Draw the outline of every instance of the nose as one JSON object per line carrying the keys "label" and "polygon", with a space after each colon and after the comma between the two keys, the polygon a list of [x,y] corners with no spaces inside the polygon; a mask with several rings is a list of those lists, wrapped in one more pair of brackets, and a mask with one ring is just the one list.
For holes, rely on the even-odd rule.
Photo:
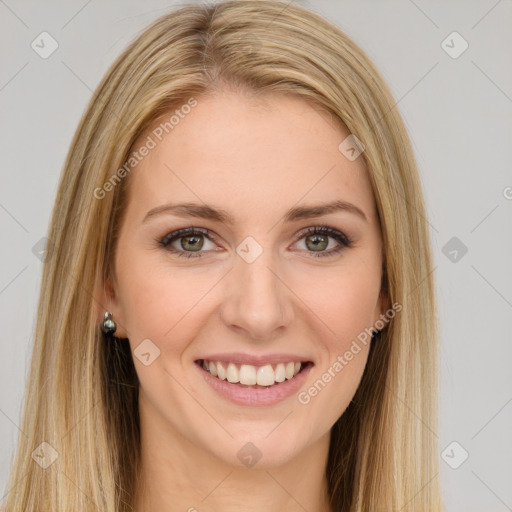
{"label": "nose", "polygon": [[293,302],[293,294],[287,285],[285,277],[275,264],[271,251],[265,250],[256,260],[249,263],[237,255],[235,260],[234,267],[229,273],[225,288],[224,300],[220,309],[221,318],[229,328],[244,331],[242,335],[248,339],[261,340],[271,339],[291,323],[294,315]]}

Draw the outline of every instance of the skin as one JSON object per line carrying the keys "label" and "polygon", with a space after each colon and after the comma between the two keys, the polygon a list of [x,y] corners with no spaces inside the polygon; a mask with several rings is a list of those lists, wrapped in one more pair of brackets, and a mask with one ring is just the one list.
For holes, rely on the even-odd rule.
{"label": "skin", "polygon": [[[357,390],[367,359],[369,343],[307,404],[300,404],[296,394],[272,406],[240,406],[218,395],[206,382],[193,361],[213,352],[241,352],[255,354],[285,352],[305,356],[315,364],[301,390],[306,390],[341,356],[364,329],[374,325],[389,305],[380,293],[382,262],[382,240],[374,199],[362,158],[350,162],[337,148],[348,135],[327,113],[301,99],[274,93],[257,99],[235,91],[226,90],[198,98],[198,104],[130,173],[130,195],[116,254],[114,278],[100,287],[106,294],[101,297],[118,325],[116,336],[129,338],[132,352],[147,338],[160,349],[160,354],[148,367],[133,357],[141,386],[139,403],[142,438],[142,487],[137,490],[137,511],[240,511],[324,511],[329,510],[325,475],[331,427],[347,407]],[[149,209],[172,202],[198,202],[227,210],[236,220],[232,226],[214,220],[163,214],[142,222]],[[201,258],[182,258],[157,243],[172,231],[193,226],[211,230],[217,237],[211,241],[204,235]],[[313,226],[330,226],[352,239],[353,244],[332,255],[318,258],[304,231]],[[351,202],[363,211],[367,220],[345,210],[318,217],[283,223],[284,214],[292,207],[326,203],[336,200]],[[248,235],[254,238],[264,250],[253,263],[246,263],[235,250]],[[263,455],[253,468],[245,467],[236,454],[250,440]],[[330,236],[322,251],[327,252],[341,245]],[[180,246],[181,238],[171,244],[176,250],[187,251]],[[150,131],[141,136],[135,147],[143,143]],[[102,321],[104,309],[98,312],[98,322]]]}

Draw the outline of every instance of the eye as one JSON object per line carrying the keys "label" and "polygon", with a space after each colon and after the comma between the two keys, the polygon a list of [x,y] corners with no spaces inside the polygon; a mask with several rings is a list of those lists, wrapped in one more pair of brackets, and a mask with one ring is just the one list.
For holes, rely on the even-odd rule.
{"label": "eye", "polygon": [[[311,252],[314,257],[326,257],[336,255],[344,249],[352,246],[352,240],[347,237],[344,233],[326,226],[315,226],[304,233],[303,232],[299,241],[304,240],[304,244],[307,252]],[[328,251],[324,250],[330,246],[329,239],[334,239],[338,245]]]}
{"label": "eye", "polygon": [[[191,227],[178,230],[166,235],[163,239],[159,240],[159,244],[166,249],[180,257],[191,258],[196,258],[204,256],[201,253],[206,251],[201,251],[205,245],[204,241],[205,239],[214,246],[208,250],[215,250],[215,246],[212,241],[215,237],[209,230],[201,228],[195,228]],[[208,243],[205,248],[208,249]]]}
{"label": "eye", "polygon": [[[215,235],[208,229],[191,227],[178,230],[168,234],[158,242],[163,248],[180,257],[191,258],[196,258],[203,257],[203,253],[217,250],[215,245],[212,240],[215,240]],[[342,232],[326,226],[315,226],[302,233],[299,240],[300,241],[304,240],[305,251],[311,253],[315,257],[323,257],[332,256],[339,253],[344,249],[352,246],[352,241]],[[330,239],[334,240],[339,244],[327,251],[325,250],[330,247]],[[212,245],[209,248],[207,243],[205,249],[205,240]]]}

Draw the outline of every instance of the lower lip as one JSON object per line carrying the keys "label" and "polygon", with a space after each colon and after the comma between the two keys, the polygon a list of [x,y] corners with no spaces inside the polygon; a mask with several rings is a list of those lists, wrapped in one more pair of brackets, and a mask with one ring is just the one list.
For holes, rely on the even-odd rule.
{"label": "lower lip", "polygon": [[303,384],[314,364],[308,363],[302,370],[291,379],[273,385],[266,388],[245,388],[231,383],[226,380],[222,380],[214,376],[203,368],[200,364],[195,363],[198,368],[201,372],[206,382],[217,392],[222,396],[239,405],[259,406],[260,405],[272,405],[282,401],[289,397],[298,391]]}

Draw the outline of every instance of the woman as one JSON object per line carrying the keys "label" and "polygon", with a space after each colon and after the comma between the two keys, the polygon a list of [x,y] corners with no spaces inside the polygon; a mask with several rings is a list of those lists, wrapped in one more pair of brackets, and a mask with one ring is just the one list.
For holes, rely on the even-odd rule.
{"label": "woman", "polygon": [[135,39],[113,65],[95,93],[72,142],[59,187],[49,235],[54,253],[45,261],[35,342],[23,426],[3,510],[202,511],[256,510],[361,511],[440,511],[436,440],[427,426],[436,423],[437,334],[431,254],[421,189],[410,143],[390,92],[368,57],[340,30],[307,9],[277,1],[249,0],[220,3],[211,7],[187,6],[161,17]]}

